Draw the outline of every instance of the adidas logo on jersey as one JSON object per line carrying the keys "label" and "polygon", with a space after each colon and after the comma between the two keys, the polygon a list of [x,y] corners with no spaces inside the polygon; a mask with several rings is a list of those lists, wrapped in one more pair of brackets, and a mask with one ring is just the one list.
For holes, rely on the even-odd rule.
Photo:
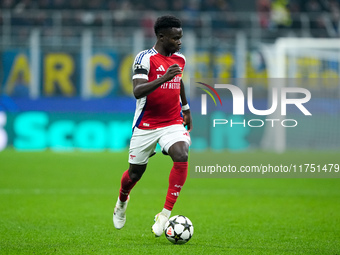
{"label": "adidas logo on jersey", "polygon": [[163,65],[161,65],[155,70],[158,71],[165,71],[165,67],[164,69]]}

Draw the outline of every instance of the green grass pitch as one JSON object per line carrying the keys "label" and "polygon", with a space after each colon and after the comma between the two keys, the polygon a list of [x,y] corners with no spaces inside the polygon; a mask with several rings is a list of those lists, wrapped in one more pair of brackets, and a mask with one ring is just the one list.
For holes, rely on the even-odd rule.
{"label": "green grass pitch", "polygon": [[[244,178],[245,179],[188,178],[172,214],[183,214],[192,220],[195,230],[193,237],[186,245],[172,245],[165,237],[155,238],[150,231],[154,216],[163,206],[167,188],[168,174],[172,164],[170,158],[159,153],[151,159],[146,173],[133,190],[127,212],[127,223],[122,230],[115,230],[112,223],[112,213],[118,194],[121,174],[127,167],[127,152],[117,153],[106,152],[94,153],[87,152],[55,153],[50,151],[42,152],[16,152],[12,150],[4,150],[0,155],[0,254],[340,254],[340,179]],[[225,158],[234,160],[251,162],[255,159],[270,158],[280,164],[282,159],[294,155],[307,161],[323,156],[325,161],[339,160],[338,153],[317,152],[305,153],[286,153],[278,157],[274,154],[259,152],[245,153],[226,153]]]}

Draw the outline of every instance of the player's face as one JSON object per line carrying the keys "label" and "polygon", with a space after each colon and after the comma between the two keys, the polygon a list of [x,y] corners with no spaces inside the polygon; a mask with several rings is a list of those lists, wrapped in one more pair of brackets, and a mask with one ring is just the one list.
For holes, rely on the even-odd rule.
{"label": "player's face", "polygon": [[183,35],[183,33],[182,28],[171,28],[166,31],[166,33],[164,33],[163,42],[163,46],[166,51],[171,54],[180,50],[181,46],[181,39]]}

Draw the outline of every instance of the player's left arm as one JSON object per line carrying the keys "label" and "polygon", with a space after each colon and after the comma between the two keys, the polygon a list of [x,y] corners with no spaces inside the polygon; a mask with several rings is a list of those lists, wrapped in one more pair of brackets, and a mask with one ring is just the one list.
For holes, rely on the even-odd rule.
{"label": "player's left arm", "polygon": [[[190,132],[191,131],[193,126],[192,125],[192,119],[190,109],[185,109],[187,110],[182,110],[183,116],[183,122],[184,126],[186,126],[188,131]],[[185,90],[183,81],[182,80],[180,81],[181,85],[180,90],[180,94],[182,105],[183,106],[189,105],[188,104],[187,99],[185,94]]]}

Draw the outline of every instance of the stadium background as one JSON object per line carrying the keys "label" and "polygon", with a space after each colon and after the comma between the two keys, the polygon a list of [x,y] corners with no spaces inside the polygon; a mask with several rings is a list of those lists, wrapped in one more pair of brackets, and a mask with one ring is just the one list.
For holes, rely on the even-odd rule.
{"label": "stadium background", "polygon": [[[0,8],[0,254],[262,254],[339,254],[340,204],[339,178],[332,178],[340,173],[334,171],[328,176],[331,164],[339,164],[340,135],[339,131],[339,80],[340,68],[338,51],[306,50],[300,49],[287,59],[295,61],[289,70],[291,78],[332,78],[330,82],[304,82],[312,92],[313,104],[306,107],[313,112],[312,118],[299,122],[303,130],[297,128],[286,133],[285,140],[286,150],[276,153],[263,144],[264,129],[244,128],[211,130],[194,116],[193,143],[190,158],[195,151],[201,160],[223,159],[228,164],[254,166],[269,164],[273,166],[315,164],[327,168],[322,179],[313,171],[307,175],[270,178],[230,178],[226,175],[215,178],[192,178],[188,178],[172,214],[186,214],[192,221],[196,230],[191,241],[183,246],[174,246],[164,238],[154,238],[150,231],[154,216],[162,208],[168,184],[168,174],[172,164],[170,158],[158,153],[150,160],[148,170],[132,192],[124,229],[117,231],[112,224],[112,214],[120,184],[121,173],[127,168],[127,150],[130,137],[135,100],[131,94],[131,64],[137,51],[152,47],[155,41],[152,26],[156,16],[169,13],[181,17],[184,26],[183,52],[188,60],[183,78],[188,90],[191,79],[219,78],[251,81],[257,105],[266,107],[268,101],[269,81],[273,67],[271,46],[281,37],[339,39],[339,0],[255,0],[200,0],[148,1],[98,0],[94,1],[74,0],[1,0]],[[215,112],[219,118],[228,118],[229,112]],[[199,114],[199,110],[193,106],[193,115]],[[214,107],[210,99],[208,109]]]}
{"label": "stadium background", "polygon": [[[135,55],[141,50],[152,47],[155,41],[153,33],[153,23],[157,16],[166,13],[176,14],[182,19],[185,35],[183,39],[183,52],[188,59],[184,76],[188,94],[190,78],[233,78],[264,79],[268,78],[268,66],[262,48],[263,44],[273,44],[278,37],[310,37],[335,38],[339,36],[339,1],[287,1],[283,0],[271,1],[195,1],[159,1],[155,3],[134,1],[48,1],[20,1],[8,0],[1,3],[0,23],[1,83],[0,91],[1,131],[0,148],[13,147],[17,150],[43,150],[47,149],[67,151],[79,150],[104,150],[119,151],[127,148],[131,131],[131,125],[135,102],[131,92],[131,64]],[[210,130],[198,142],[194,142],[192,149],[241,150],[252,148],[261,148],[261,137],[264,131],[252,129],[253,134],[245,133],[243,139],[228,141],[228,133],[224,143],[219,142],[220,135],[209,137]],[[339,77],[339,62],[332,60],[325,64],[321,59],[306,56],[298,59],[295,77]],[[266,105],[268,86],[263,82],[255,86],[256,96],[260,105]],[[327,149],[328,140],[312,142],[305,146],[306,141],[302,140],[300,146],[294,145],[289,148],[316,149]],[[335,129],[323,131],[322,126],[319,132],[332,133],[330,142],[339,141]],[[336,104],[330,104],[328,113],[337,108]]]}

